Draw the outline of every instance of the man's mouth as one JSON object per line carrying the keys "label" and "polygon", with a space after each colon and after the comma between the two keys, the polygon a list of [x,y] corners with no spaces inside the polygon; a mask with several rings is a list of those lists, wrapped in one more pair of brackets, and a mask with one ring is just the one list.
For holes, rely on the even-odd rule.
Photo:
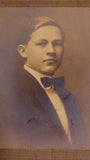
{"label": "man's mouth", "polygon": [[47,59],[43,60],[43,62],[57,62],[57,60],[55,59]]}

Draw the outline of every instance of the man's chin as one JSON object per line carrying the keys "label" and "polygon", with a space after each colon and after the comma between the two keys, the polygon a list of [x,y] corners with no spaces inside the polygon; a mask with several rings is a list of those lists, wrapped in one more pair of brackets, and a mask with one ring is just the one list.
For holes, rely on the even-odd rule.
{"label": "man's chin", "polygon": [[60,64],[56,67],[47,67],[47,68],[43,70],[43,74],[45,74],[49,76],[53,76],[57,70],[60,65]]}
{"label": "man's chin", "polygon": [[48,76],[53,76],[56,70],[48,70],[50,69],[42,71],[42,73]]}

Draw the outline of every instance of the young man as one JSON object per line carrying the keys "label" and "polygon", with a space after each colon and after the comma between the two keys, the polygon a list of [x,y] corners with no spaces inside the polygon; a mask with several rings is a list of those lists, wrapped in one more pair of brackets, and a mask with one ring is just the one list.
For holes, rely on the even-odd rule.
{"label": "young man", "polygon": [[56,78],[54,75],[55,72],[61,64],[63,56],[64,50],[64,44],[65,36],[64,32],[59,24],[58,24],[52,19],[48,17],[38,17],[32,19],[25,28],[22,34],[18,47],[18,51],[22,57],[26,59],[26,61],[23,67],[23,71],[19,70],[20,76],[18,82],[17,91],[15,97],[16,97],[16,101],[14,105],[14,116],[11,127],[9,133],[13,136],[12,140],[7,143],[13,146],[37,148],[54,148],[58,147],[59,148],[78,147],[82,145],[85,137],[82,120],[80,113],[78,104],[72,94],[64,88],[64,77]]}

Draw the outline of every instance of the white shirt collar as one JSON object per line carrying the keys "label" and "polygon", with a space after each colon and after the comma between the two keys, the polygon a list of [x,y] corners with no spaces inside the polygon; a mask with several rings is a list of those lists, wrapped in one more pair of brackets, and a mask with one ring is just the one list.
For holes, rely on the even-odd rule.
{"label": "white shirt collar", "polygon": [[37,79],[37,80],[42,87],[44,88],[43,84],[41,82],[40,78],[44,77],[48,77],[51,78],[51,76],[48,76],[37,71],[33,69],[26,65],[24,65],[24,69]]}

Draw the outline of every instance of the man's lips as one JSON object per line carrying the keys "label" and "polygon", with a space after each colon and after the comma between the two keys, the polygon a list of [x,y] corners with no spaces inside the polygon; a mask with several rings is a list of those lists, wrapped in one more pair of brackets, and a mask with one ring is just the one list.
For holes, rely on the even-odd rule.
{"label": "man's lips", "polygon": [[47,59],[43,60],[43,62],[57,62],[57,60],[55,59]]}

